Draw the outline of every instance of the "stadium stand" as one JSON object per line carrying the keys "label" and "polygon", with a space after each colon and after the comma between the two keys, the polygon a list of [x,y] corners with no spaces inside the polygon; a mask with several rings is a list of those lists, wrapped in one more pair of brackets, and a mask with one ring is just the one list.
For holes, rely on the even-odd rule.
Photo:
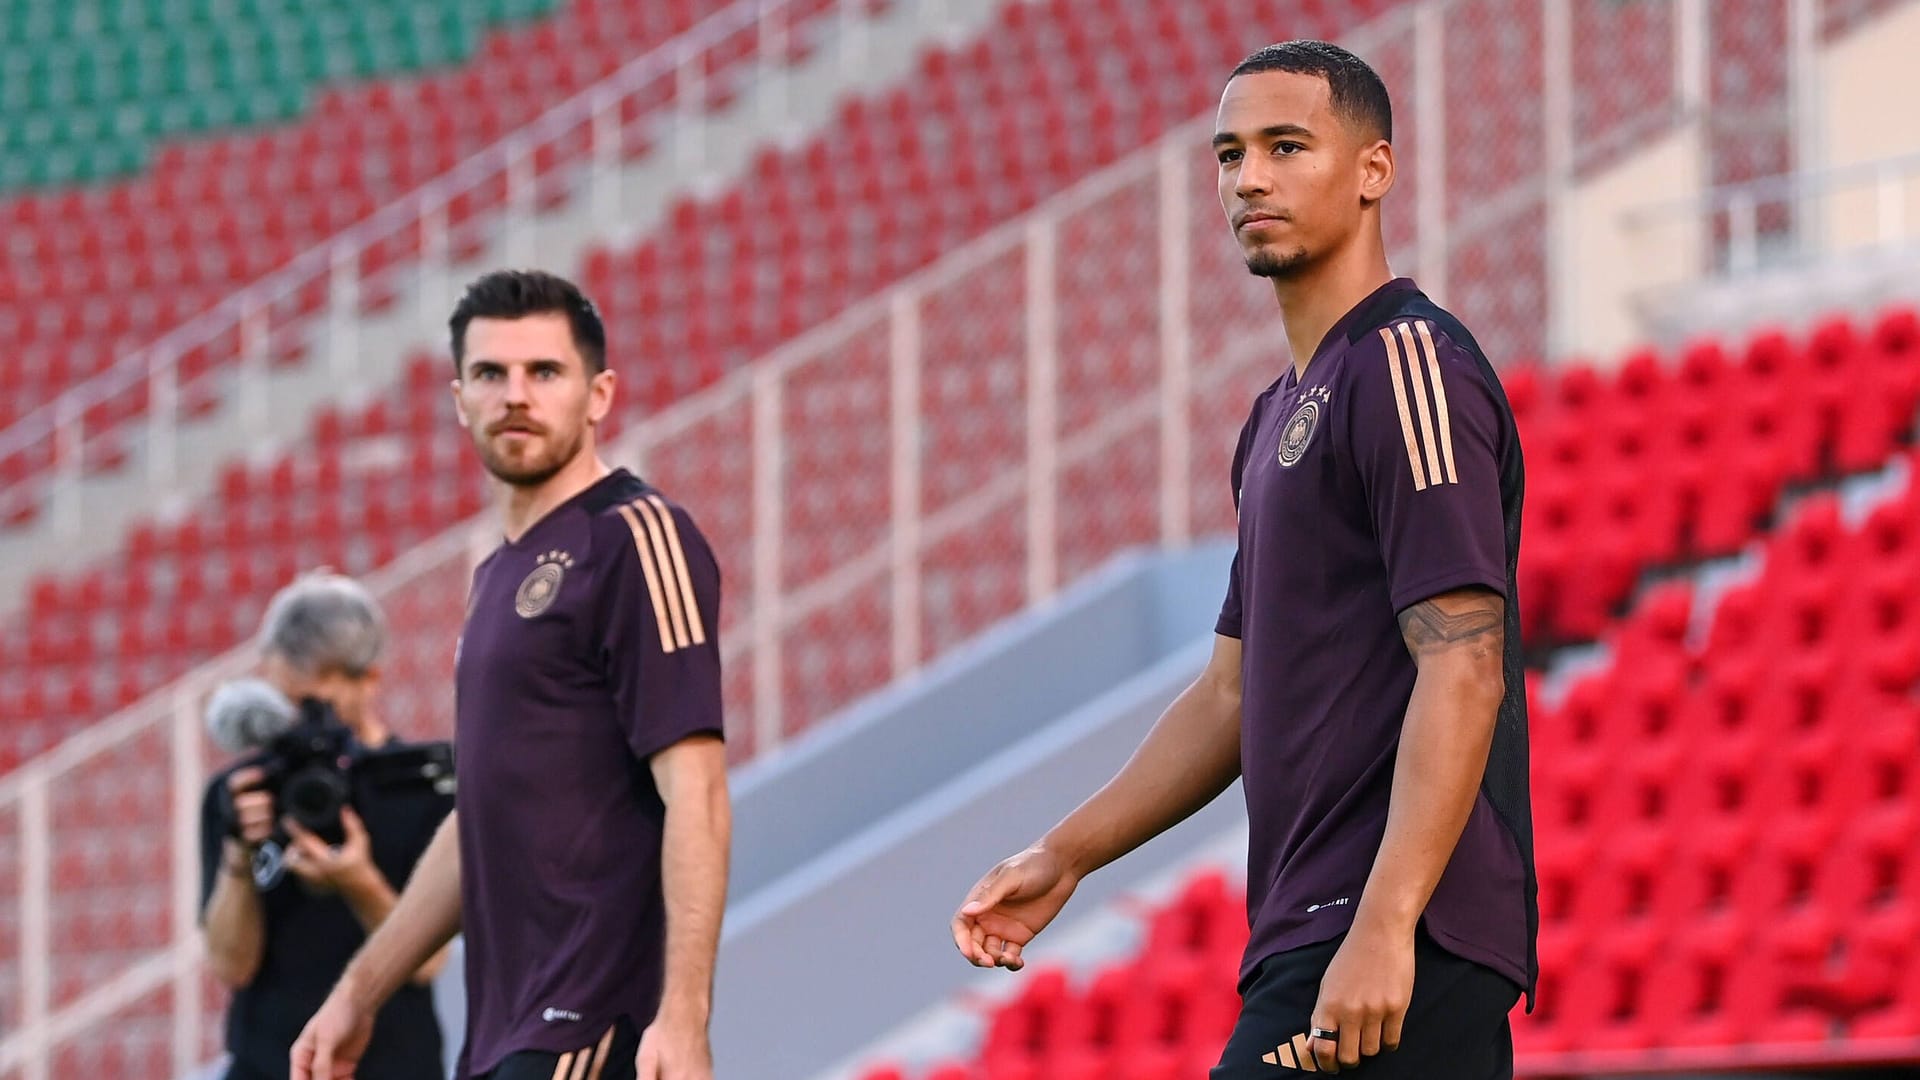
{"label": "stadium stand", "polygon": [[[1523,586],[1530,614],[1529,642],[1611,641],[1618,680],[1580,683],[1563,703],[1541,709],[1537,760],[1545,909],[1551,914],[1542,950],[1553,970],[1583,958],[1655,994],[1655,1005],[1552,986],[1522,1043],[1543,1053],[1558,1047],[1651,1046],[1638,1011],[1672,1004],[1658,994],[1724,990],[1772,996],[1761,1013],[1799,1025],[1752,1027],[1753,1000],[1689,1005],[1720,1044],[1819,1033],[1831,1017],[1823,1008],[1896,1033],[1912,1005],[1870,947],[1827,978],[1783,984],[1789,945],[1801,959],[1903,923],[1897,905],[1856,923],[1818,905],[1892,884],[1747,875],[1726,939],[1698,937],[1685,955],[1705,957],[1692,968],[1655,978],[1647,972],[1664,939],[1712,905],[1731,903],[1733,881],[1684,887],[1671,883],[1712,872],[1690,863],[1686,874],[1650,873],[1679,851],[1671,773],[1650,777],[1666,808],[1637,809],[1635,788],[1612,781],[1702,761],[1737,784],[1762,785],[1754,724],[1778,722],[1754,697],[1764,655],[1792,652],[1800,690],[1832,674],[1831,686],[1854,688],[1816,705],[1803,764],[1835,750],[1837,717],[1881,714],[1900,678],[1913,683],[1913,635],[1901,633],[1914,590],[1911,536],[1920,536],[1920,496],[1877,509],[1860,531],[1839,528],[1829,501],[1808,503],[1766,549],[1767,578],[1728,594],[1703,652],[1685,651],[1690,589],[1669,584],[1639,601],[1627,623],[1616,625],[1622,605],[1651,570],[1662,574],[1735,551],[1766,535],[1783,494],[1878,466],[1910,441],[1920,401],[1915,311],[1897,308],[1864,325],[1824,320],[1803,339],[1762,331],[1746,341],[1696,344],[1674,362],[1643,353],[1605,375],[1588,368],[1519,372],[1509,381],[1525,437],[1533,451]],[[15,754],[75,729],[87,715],[76,707],[100,678],[114,693],[138,694],[141,678],[164,678],[245,634],[277,576],[314,563],[375,564],[474,510],[483,492],[445,410],[444,361],[421,357],[414,363],[404,409],[385,401],[320,424],[322,453],[303,452],[258,469],[233,469],[215,505],[177,526],[141,530],[129,560],[81,577],[79,589],[50,582],[37,589],[27,623],[1,639],[32,677],[6,699]],[[61,816],[61,938],[86,954],[69,958],[61,976],[77,988],[167,940],[166,923],[127,904],[130,883],[165,874],[151,853],[164,849],[163,746],[141,743],[117,756],[146,786],[106,770],[100,791],[82,788]],[[1874,843],[1891,843],[1912,820],[1903,803],[1871,809],[1819,802],[1822,817],[1787,833],[1805,858],[1862,813]],[[1765,807],[1791,804],[1796,779],[1768,774],[1764,785],[1728,807],[1711,843],[1686,842],[1687,852],[1737,848],[1753,837]],[[1609,844],[1609,858],[1638,861],[1647,888],[1682,889],[1678,895],[1635,896],[1623,873],[1591,876],[1597,824],[1651,813],[1633,841]],[[1623,717],[1590,715],[1600,702],[1664,712],[1674,738],[1654,740]],[[1704,949],[1718,941],[1774,974],[1725,969],[1715,977]],[[885,655],[886,643],[872,624],[842,626],[837,646]],[[336,465],[348,443],[390,447],[388,464],[357,470]],[[1833,566],[1848,561],[1873,566],[1862,592],[1835,584]],[[1760,596],[1791,595],[1806,605],[1798,623],[1756,602]],[[1777,920],[1782,936],[1756,939],[1800,889],[1807,918]],[[1648,929],[1639,935],[1598,937],[1591,927],[1639,917]],[[1871,773],[1890,797],[1905,798],[1905,772]],[[1806,624],[1835,637],[1817,652],[1795,641]],[[1911,742],[1888,713],[1887,754]],[[1187,1052],[1203,1036],[1182,1034],[1166,1053]],[[1701,725],[1723,723],[1729,731],[1711,739]]]}
{"label": "stadium stand", "polygon": [[[1205,106],[1208,78],[1270,32],[1236,19],[1232,6],[1218,1],[1176,8],[1115,4],[1097,35],[1061,3],[1011,4],[993,33],[924,58],[919,79],[874,101],[847,101],[836,125],[795,151],[765,150],[751,174],[790,177],[789,184],[740,186],[708,200],[683,199],[659,233],[626,250],[595,252],[585,267],[585,283],[611,312],[613,336],[642,356],[668,358],[629,383],[627,419],[656,410],[931,259],[1132,145],[1116,139],[1119,131],[1158,131]],[[293,568],[323,562],[361,573],[474,508],[478,489],[461,469],[433,360],[416,357],[392,397],[355,412],[321,409],[309,441],[264,470],[230,466],[215,504],[176,526],[138,526],[113,566],[40,579],[31,590],[31,620],[0,651],[0,714],[46,717],[45,730],[18,730],[14,758],[48,744],[76,722],[127,702],[238,639],[265,594]],[[395,148],[437,145],[467,150],[496,129],[437,124],[433,116],[468,116],[451,86],[480,68],[411,82],[412,97],[389,84],[332,93],[308,126],[205,143],[167,157],[215,182],[246,161],[250,198],[279,197],[274,171],[286,163],[390,157]],[[1571,637],[1590,636],[1643,564],[1656,563],[1684,538],[1648,535],[1579,586],[1593,594],[1540,608],[1540,625]],[[558,29],[613,16],[573,7],[551,24],[494,37],[487,57],[530,43],[534,56],[560,56]],[[1369,11],[1301,3],[1298,32],[1331,35]],[[366,115],[410,118],[387,139],[363,144],[316,133],[349,131]],[[1025,109],[1038,78],[1044,87],[1108,86],[1111,95],[1058,93],[1044,116]],[[382,439],[392,459],[418,468],[350,468],[341,448],[370,456],[367,438]],[[1567,402],[1542,402],[1542,415],[1578,426],[1583,392],[1577,383]],[[512,118],[530,116],[550,91],[532,85],[500,106]],[[1556,507],[1534,537],[1585,525],[1552,498],[1533,502]],[[1557,579],[1565,555],[1537,540],[1537,574]],[[1579,454],[1584,440],[1568,426],[1554,452]],[[768,220],[778,225],[770,264],[758,229]],[[932,139],[922,127],[928,110],[940,118],[943,135]],[[989,618],[1018,606],[1015,593],[987,609]],[[1170,44],[1165,49],[1112,49],[1146,39]],[[211,563],[178,555],[226,547]],[[892,206],[927,206],[933,215],[884,212]],[[909,154],[902,167],[877,168],[881,147],[892,161]],[[392,195],[397,186],[363,190],[366,200]],[[95,219],[86,196],[67,209]],[[938,174],[944,197],[923,197]],[[201,606],[209,591],[219,597],[217,613]],[[1612,396],[1596,415],[1612,422]],[[957,169],[935,165],[957,151]],[[114,263],[102,247],[95,269]],[[1119,69],[1102,58],[1132,56]]]}
{"label": "stadium stand", "polygon": [[[1646,572],[1734,552],[1763,532],[1783,491],[1876,465],[1911,437],[1920,394],[1920,319],[1901,307],[1862,327],[1842,318],[1826,320],[1802,341],[1770,330],[1741,341],[1698,343],[1672,362],[1644,351],[1606,374],[1593,368],[1513,371],[1507,384],[1531,457],[1522,583],[1530,647],[1598,637]],[[351,411],[321,409],[310,440],[268,464],[229,466],[217,496],[174,524],[137,527],[123,556],[78,574],[41,577],[31,590],[26,621],[0,632],[0,759],[15,762],[244,638],[273,588],[303,567],[328,564],[363,573],[478,510],[486,492],[445,400],[446,361],[421,354],[411,361],[402,392]],[[979,438],[964,410],[930,417],[931,437],[966,446]],[[860,687],[856,681],[838,697],[818,698],[800,723],[844,705]],[[797,463],[828,478],[840,465],[828,457]],[[992,603],[1007,612],[1018,606],[1018,593]],[[727,545],[722,559],[741,558],[739,545]],[[884,639],[866,651],[884,657]]]}
{"label": "stadium stand", "polygon": [[1505,382],[1528,450],[1529,479],[1521,585],[1530,602],[1523,610],[1530,645],[1594,638],[1609,623],[1644,571],[1733,553],[1764,530],[1783,491],[1818,480],[1877,467],[1898,446],[1910,441],[1920,396],[1920,325],[1912,308],[1890,310],[1869,327],[1830,317],[1798,341],[1778,331],[1762,331],[1743,341],[1701,341],[1669,363],[1652,351],[1639,351],[1610,373],[1575,366],[1546,379],[1533,370],[1509,373]]}
{"label": "stadium stand", "polygon": [[[1883,506],[1857,530],[1815,500],[1768,549],[1766,582],[1798,598],[1791,624],[1746,588],[1721,600],[1704,652],[1686,637],[1694,591],[1675,584],[1625,606],[1644,580],[1747,547],[1771,531],[1783,496],[1879,465],[1912,441],[1920,355],[1913,311],[1861,325],[1835,318],[1804,338],[1769,333],[1630,357],[1618,370],[1515,368],[1508,381],[1532,453],[1525,591],[1529,639],[1539,652],[1594,639],[1646,660],[1647,680],[1604,674],[1540,713],[1539,728],[1568,727],[1538,782],[1570,839],[1550,852],[1553,963],[1594,962],[1610,980],[1589,992],[1553,986],[1553,1004],[1521,1030],[1535,1062],[1575,1048],[1647,1048],[1661,1008],[1687,1012],[1675,1043],[1750,1047],[1763,1037],[1828,1047],[1826,1033],[1910,1038],[1920,1027],[1911,886],[1911,717],[1890,694],[1914,664],[1901,648],[1917,523]],[[652,235],[592,254],[582,273],[639,355],[664,358],[630,397],[625,425],[739,368],[1206,106],[1221,68],[1275,33],[1222,0],[1176,5],[1046,2],[1010,4],[992,32],[927,54],[911,87],[844,104],[835,128],[793,149],[762,149],[752,175],[789,178],[683,200]],[[298,124],[162,144],[136,178],[0,201],[0,327],[26,346],[0,362],[0,423],[456,161],[717,4],[591,0],[523,29],[493,32],[467,68],[324,90]],[[444,358],[414,355],[397,387],[366,404],[320,408],[307,438],[272,461],[231,463],[216,494],[186,515],[137,527],[114,559],[41,577],[0,639],[0,770],[240,641],[272,587],[307,565],[377,568],[477,509],[483,488],[446,410]],[[168,749],[157,736],[127,743],[57,795],[54,1006],[161,956],[178,929],[147,895],[167,877]],[[1221,1029],[1216,962],[1233,937],[1232,887],[1203,878],[1153,925],[1185,960],[1157,977],[1144,1019],[1105,991],[1047,983],[972,1061],[935,1076],[1084,1075],[1137,1022],[1154,1037],[1141,1077],[1186,1067]],[[1536,23],[1517,16],[1502,40],[1449,46],[1444,98],[1461,144],[1508,149],[1447,158],[1449,211],[1496,203],[1522,169],[1510,148],[1539,143]],[[1668,115],[1672,57],[1634,44],[1673,36],[1663,6],[1575,0],[1578,33],[1608,42],[1575,55],[1609,76],[1578,79],[1579,169],[1596,169]],[[1784,16],[1715,37],[1714,94],[1732,118],[1711,140],[1717,179],[1788,166],[1780,133],[1745,121],[1782,97]],[[323,38],[349,46],[305,77],[400,71],[471,45],[475,20],[520,19],[552,4],[446,1],[406,7],[459,10],[404,47],[302,8]],[[953,462],[933,493],[949,499],[975,479],[968,458],[1022,438],[982,376],[942,383],[960,409],[929,414],[927,439]],[[1543,268],[1468,243],[1450,272],[1458,304],[1505,328],[1537,325]],[[63,1048],[52,1075],[144,1076],[165,1058],[167,997],[160,993],[121,1013],[114,1037]],[[1675,759],[1717,768],[1715,842],[1732,848],[1779,824],[1778,851],[1737,881],[1697,843],[1674,839]],[[933,654],[1024,604],[1017,573],[966,574],[972,549],[953,559],[952,630],[930,641]],[[160,128],[278,118],[297,93],[230,82],[197,104],[158,103]],[[887,680],[885,659],[821,687],[817,656],[795,648],[781,686],[796,693],[795,730]],[[1894,718],[1871,736],[1866,784],[1809,782],[1806,764],[1837,746],[1839,722],[1864,713]],[[1152,328],[1069,302],[1063,317],[1073,338],[1111,347],[1117,379]],[[1569,871],[1595,852],[1602,795],[1644,818],[1617,848],[1620,879],[1593,883]],[[1300,0],[1287,33],[1337,35],[1356,18],[1397,6]],[[117,137],[66,149],[33,168],[118,170],[147,152]],[[19,850],[0,847],[0,956],[20,956]],[[1786,766],[1753,751],[1779,700],[1808,701]],[[133,72],[198,87],[230,75],[192,46]],[[980,319],[998,293],[944,318],[976,323],[983,351],[1018,352],[1020,318]],[[795,484],[829,484],[859,458],[827,442],[793,463]],[[885,658],[874,623],[833,617],[819,623],[849,655]],[[1777,672],[1755,657],[1817,625],[1829,641]],[[1829,36],[1888,6],[1885,0],[1825,4]],[[1834,587],[1834,553],[1874,568],[1865,594]],[[20,1016],[20,971],[0,964],[0,1027]],[[1860,857],[1843,873],[1810,866],[1806,853],[1827,840]],[[47,446],[0,464],[0,489],[49,461]],[[463,582],[439,578],[401,603],[435,608]],[[795,402],[794,420],[844,430],[844,413]],[[1540,349],[1530,331],[1499,332],[1502,357]],[[849,516],[816,500],[791,511],[799,524]],[[886,366],[849,354],[850,377],[878,386]],[[1711,932],[1656,960],[1702,912]],[[1661,713],[1671,739],[1621,735]],[[108,27],[187,29],[147,15]],[[377,26],[390,5],[359,5],[353,18]],[[399,679],[432,684],[446,656]],[[1714,749],[1680,735],[1722,724]],[[1634,929],[1619,940],[1593,932],[1602,918]],[[188,365],[206,371],[232,359],[214,349]],[[1678,858],[1677,886],[1646,871]],[[1521,15],[1522,4],[1490,0],[1476,10]],[[1543,222],[1533,213],[1514,232],[1537,240]],[[138,404],[88,423],[127,424]],[[1018,545],[999,531],[961,544]],[[1823,672],[1845,692],[1811,693]],[[397,623],[434,625],[400,605]],[[801,3],[815,21],[838,4]]]}
{"label": "stadium stand", "polygon": [[293,4],[102,0],[54,7],[25,0],[7,0],[0,13],[0,189],[54,187],[109,179],[143,169],[157,141],[226,128],[289,121],[302,114],[318,85],[343,78],[371,79],[471,59],[489,26],[549,13],[556,0],[517,0]]}
{"label": "stadium stand", "polygon": [[[478,37],[488,23],[553,8],[552,0],[443,0],[430,4],[252,5],[214,34],[206,26],[208,6],[102,2],[79,7],[100,17],[99,41],[9,37],[4,63],[32,67],[127,51],[136,108],[74,74],[75,117],[127,113],[211,130],[199,138],[171,139],[152,150],[150,167],[122,180],[24,193],[0,201],[0,331],[21,345],[0,363],[0,425],[113,364],[128,348],[157,336],[460,162],[627,61],[728,5],[722,0],[618,0],[573,4],[548,19]],[[791,56],[807,54],[838,0],[795,0],[786,7]],[[747,55],[708,58],[706,105],[724,106]],[[49,108],[25,104],[0,111],[11,129],[88,131],[106,124],[54,124]],[[199,351],[182,361],[187,381],[236,360],[237,340]],[[271,41],[306,59],[241,75],[224,67],[223,56],[274,57]],[[86,418],[91,429],[114,427],[142,414],[145,402],[122,396]],[[47,446],[0,461],[0,485],[48,467]],[[8,10],[23,28],[57,34],[70,25],[15,1]],[[0,160],[39,163],[120,153],[91,146],[71,152],[0,153]],[[452,224],[493,218],[504,199],[475,197],[456,206]],[[295,122],[252,129],[234,125],[293,117],[291,108],[243,103],[310,98],[314,105]],[[378,250],[362,266],[367,273],[416,256],[416,250]],[[329,297],[319,288],[297,298],[298,315],[318,313]],[[276,362],[301,360],[293,335],[275,335]],[[439,71],[395,76],[394,71],[471,58],[471,62]],[[9,68],[3,84],[41,89],[60,80],[15,79]],[[148,66],[174,91],[145,93]],[[318,80],[383,74],[389,77],[320,85]],[[251,53],[232,43],[246,34],[257,39]],[[635,138],[628,148],[637,156],[651,145]],[[118,465],[110,452],[89,468]]]}
{"label": "stadium stand", "polygon": [[[589,259],[584,282],[612,314],[612,335],[639,356],[666,358],[629,383],[627,419],[656,410],[1018,211],[1132,146],[1118,132],[1159,132],[1200,109],[1211,92],[1202,74],[1229,65],[1269,31],[1234,18],[1231,4],[1215,1],[1176,10],[1114,4],[1098,39],[1064,3],[1010,5],[994,31],[948,52],[931,51],[920,67],[942,122],[980,158],[963,195],[924,204],[946,208],[939,219],[890,216],[874,227],[861,204],[920,203],[943,147],[926,139],[903,86],[876,105],[850,101],[836,126],[796,152],[765,151],[762,167],[805,179],[764,189],[780,205],[779,274],[767,274],[745,206],[749,183],[707,202],[682,201],[664,231],[621,257],[606,252]],[[0,653],[0,716],[47,717],[51,730],[18,729],[13,761],[229,645],[289,566],[327,562],[359,573],[475,508],[470,498],[423,480],[457,474],[458,450],[433,362],[416,358],[393,398],[347,418],[324,409],[314,418],[313,443],[288,452],[279,484],[259,492],[238,466],[228,472],[217,507],[172,527],[136,528],[115,567],[43,579],[29,590],[38,627]],[[501,129],[472,130],[468,110],[453,85],[478,77],[478,68],[419,80],[413,97],[382,85],[334,93],[308,126],[205,143],[163,158],[153,184],[177,165],[205,179],[207,189],[178,210],[180,218],[234,220],[233,199],[298,206],[285,198],[284,163],[338,160],[460,139],[448,153],[465,152]],[[111,223],[141,216],[136,184],[100,194],[79,192],[11,204],[17,219],[43,223],[27,247],[49,258],[76,244],[96,272],[121,264],[106,245],[80,244],[57,225],[68,218],[98,221],[100,237],[121,235]],[[1115,95],[1120,113],[1045,117],[1069,142],[1053,148],[1023,109],[1037,58],[1059,48],[1072,58],[1054,77],[1141,91]],[[327,462],[347,440],[394,433],[402,460],[433,468],[432,473],[376,470],[356,483]],[[1298,32],[1330,35],[1375,9],[1302,3]],[[532,34],[536,56],[560,55],[566,36],[536,28],[496,38],[483,55],[505,54]],[[358,144],[318,133],[364,128],[367,115],[409,118],[390,140]],[[356,531],[364,550],[346,551],[343,528],[386,521],[402,506],[410,518],[391,544]],[[1137,71],[1112,70],[1098,58],[1107,45],[1178,40],[1181,48],[1138,51]],[[142,305],[102,296],[109,282],[80,283],[74,301],[124,313]],[[541,83],[499,107],[516,122],[532,115],[551,88]],[[188,568],[177,554],[202,550],[230,542],[236,558]],[[12,477],[46,466],[50,443],[0,465]],[[911,169],[877,169],[878,148],[916,147]],[[571,35],[598,7],[569,8],[554,25]],[[353,196],[370,205],[405,188],[368,186]],[[975,626],[1015,610],[1017,593],[971,622]],[[218,613],[200,610],[207,579],[217,582]],[[237,166],[248,179],[242,192],[221,187]],[[260,239],[236,229],[226,242],[238,248]],[[1090,107],[1093,95],[1064,95],[1076,111]],[[191,236],[165,250],[204,250]],[[427,489],[417,498],[396,497],[415,484]],[[233,532],[208,525],[252,520]],[[311,467],[315,483],[290,483]]]}

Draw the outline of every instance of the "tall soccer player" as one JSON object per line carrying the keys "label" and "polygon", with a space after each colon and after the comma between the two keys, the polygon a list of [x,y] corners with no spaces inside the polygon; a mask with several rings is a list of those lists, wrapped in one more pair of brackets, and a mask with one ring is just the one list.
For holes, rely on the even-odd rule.
{"label": "tall soccer player", "polygon": [[380,1005],[463,926],[467,941],[467,1029],[459,1080],[711,1080],[708,1017],[727,875],[730,817],[721,729],[718,568],[706,542],[687,514],[650,485],[598,458],[594,433],[612,405],[616,376],[606,365],[604,328],[593,307],[573,284],[543,273],[498,272],[472,283],[450,320],[457,410],[489,472],[500,481],[503,541],[475,570],[456,666],[459,799],[390,915],[351,964],[291,1050],[295,1080],[335,1080],[352,1075]]}
{"label": "tall soccer player", "polygon": [[1248,900],[1251,934],[1241,974],[1242,1013],[1213,1075],[1218,1080],[1358,1066],[1365,1077],[1479,1080],[1513,1075],[1509,1011],[1534,982],[1536,922],[1524,696],[1514,592],[1523,467],[1514,421],[1494,371],[1462,324],[1387,267],[1380,210],[1395,178],[1389,95],[1375,71],[1346,51],[1324,42],[1292,41],[1259,50],[1234,70],[1219,105],[1215,138],[1221,202],[1251,272],[1272,281],[1293,359],[1252,406],[1232,467],[1240,540],[1207,669],[1170,707],[1120,774],[1027,850],[998,865],[974,887],[952,922],[956,946],[975,965],[1020,968],[1022,949],[1058,914],[1081,878],[1184,819],[1242,777],[1250,823]]}

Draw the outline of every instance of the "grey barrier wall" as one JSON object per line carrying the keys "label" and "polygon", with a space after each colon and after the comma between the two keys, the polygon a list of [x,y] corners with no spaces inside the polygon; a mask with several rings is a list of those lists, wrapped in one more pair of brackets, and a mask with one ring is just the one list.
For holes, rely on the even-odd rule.
{"label": "grey barrier wall", "polygon": [[[1231,547],[1216,545],[1176,554],[1126,557],[1047,607],[1021,616],[922,676],[869,700],[812,740],[738,778],[736,888],[723,943],[713,1034],[718,1075],[724,1078],[802,1078],[829,1066],[966,984],[974,974],[952,947],[947,923],[967,888],[994,862],[1022,847],[1112,776],[1163,709],[1204,665]],[[1084,882],[1069,914],[1090,913],[1106,899],[1158,872],[1245,818],[1237,787],[1190,821]]]}

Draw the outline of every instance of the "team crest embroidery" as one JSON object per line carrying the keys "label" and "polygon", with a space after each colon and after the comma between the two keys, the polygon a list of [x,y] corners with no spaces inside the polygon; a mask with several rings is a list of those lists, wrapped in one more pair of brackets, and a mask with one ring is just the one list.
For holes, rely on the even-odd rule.
{"label": "team crest embroidery", "polygon": [[1330,398],[1330,393],[1323,387],[1315,387],[1305,392],[1303,400],[1281,432],[1278,455],[1279,464],[1283,467],[1291,467],[1302,458],[1317,428],[1319,419]]}
{"label": "team crest embroidery", "polygon": [[573,559],[568,553],[555,550],[541,555],[535,568],[522,583],[515,596],[515,612],[523,618],[532,619],[547,611],[557,597],[566,569],[573,565]]}

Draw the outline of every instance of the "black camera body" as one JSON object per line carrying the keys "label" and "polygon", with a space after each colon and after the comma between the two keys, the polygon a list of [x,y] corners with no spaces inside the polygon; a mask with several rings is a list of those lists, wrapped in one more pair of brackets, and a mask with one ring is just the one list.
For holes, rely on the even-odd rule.
{"label": "black camera body", "polygon": [[[340,811],[364,800],[371,791],[403,789],[451,796],[455,787],[452,748],[444,742],[355,751],[350,731],[326,702],[308,697],[298,703],[298,722],[272,738],[262,749],[257,765],[265,775],[258,788],[272,795],[277,815],[287,818],[331,845],[346,839]],[[226,807],[230,831],[238,831],[230,795]]]}

